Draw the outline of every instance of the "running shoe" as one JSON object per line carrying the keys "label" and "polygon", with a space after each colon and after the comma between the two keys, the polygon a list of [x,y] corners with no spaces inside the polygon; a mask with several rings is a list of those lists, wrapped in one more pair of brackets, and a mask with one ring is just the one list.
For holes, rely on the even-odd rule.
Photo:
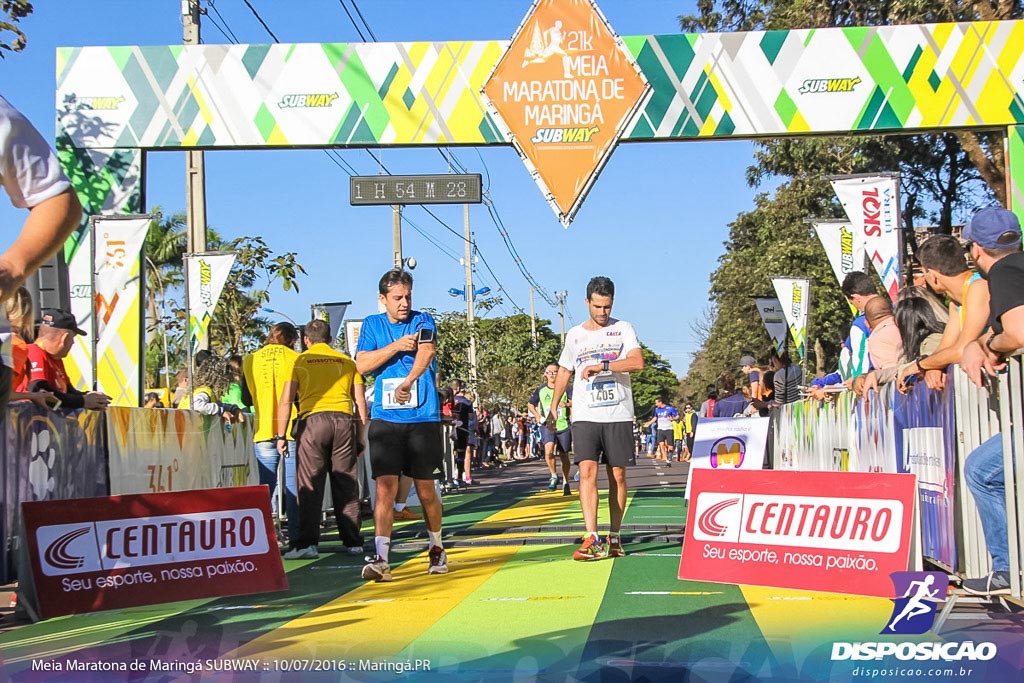
{"label": "running shoe", "polygon": [[620,536],[607,536],[608,552],[608,556],[613,557],[622,557],[626,554],[622,546]]}
{"label": "running shoe", "polygon": [[353,555],[363,555],[364,551],[363,546],[345,546],[344,550],[346,554]]}
{"label": "running shoe", "polygon": [[447,557],[445,550],[437,546],[433,546],[429,552],[429,563],[428,574],[445,574],[448,572]]}
{"label": "running shoe", "polygon": [[317,546],[309,546],[304,548],[294,548],[283,555],[284,559],[292,560],[307,559],[315,559],[319,557]]}
{"label": "running shoe", "polygon": [[1010,581],[1010,575],[1008,571],[995,571],[985,577],[974,579],[963,580],[962,587],[965,592],[975,595],[986,596],[1009,594],[1011,592]]}
{"label": "running shoe", "polygon": [[414,512],[408,508],[404,508],[400,511],[395,511],[392,518],[396,521],[409,520],[418,520],[423,519],[421,515]]}
{"label": "running shoe", "polygon": [[594,537],[590,534],[587,534],[580,548],[574,552],[573,559],[579,561],[589,561],[602,559],[608,555],[599,540],[595,541]]}
{"label": "running shoe", "polygon": [[558,486],[558,478],[555,476],[551,476],[549,480],[548,491],[555,491]]}
{"label": "running shoe", "polygon": [[571,495],[571,491],[570,484],[566,480],[563,485],[562,490],[563,496],[569,496]]}
{"label": "running shoe", "polygon": [[390,568],[387,562],[383,560],[380,556],[376,556],[372,562],[364,566],[361,574],[363,579],[378,582],[389,582],[393,580]]}

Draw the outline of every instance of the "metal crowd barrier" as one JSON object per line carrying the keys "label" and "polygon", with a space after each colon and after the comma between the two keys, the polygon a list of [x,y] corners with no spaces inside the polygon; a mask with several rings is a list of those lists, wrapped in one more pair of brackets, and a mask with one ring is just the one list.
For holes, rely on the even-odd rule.
{"label": "metal crowd barrier", "polygon": [[[952,491],[941,489],[941,498],[952,496],[954,503],[951,534],[957,547],[953,563],[923,553],[932,563],[948,571],[971,577],[985,576],[992,569],[979,516],[972,496],[964,481],[964,463],[972,451],[993,435],[1001,432],[1003,438],[1012,597],[1021,598],[1022,545],[1019,539],[1024,525],[1024,375],[1020,356],[1010,359],[1007,372],[999,376],[994,393],[975,387],[958,367],[952,368],[947,376],[953,392],[952,426],[941,410],[937,411],[939,425],[955,441],[955,464]],[[897,396],[892,385],[887,385],[867,402],[841,393],[830,403],[807,400],[784,406],[774,411],[773,467],[777,469],[888,472],[908,471],[906,458],[911,440],[902,432],[899,419],[895,420]],[[902,430],[917,426],[914,421],[903,418]],[[929,455],[944,456],[940,451]],[[926,391],[923,386],[914,391]]]}

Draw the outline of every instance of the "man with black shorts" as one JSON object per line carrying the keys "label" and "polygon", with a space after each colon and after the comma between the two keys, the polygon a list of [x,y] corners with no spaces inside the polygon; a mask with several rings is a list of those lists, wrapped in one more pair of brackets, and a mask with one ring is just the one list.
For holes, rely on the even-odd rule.
{"label": "man with black shorts", "polygon": [[392,510],[400,474],[413,478],[424,514],[430,545],[428,574],[443,574],[448,572],[446,553],[441,540],[442,507],[435,490],[435,480],[443,477],[443,448],[436,377],[436,326],[432,316],[412,309],[412,276],[407,272],[397,269],[386,272],[379,282],[379,299],[386,312],[367,317],[363,322],[356,353],[357,368],[360,374],[375,374],[375,396],[368,433],[368,440],[373,475],[376,481],[375,526],[375,559],[363,568],[362,578],[379,582],[393,580],[388,560],[393,520]]}
{"label": "man with black shorts", "polygon": [[665,402],[663,398],[657,397],[655,401],[655,407],[653,416],[644,426],[645,428],[657,423],[656,432],[656,442],[657,454],[656,459],[664,461],[670,466],[673,450],[674,435],[672,422],[679,417],[678,410]]}
{"label": "man with black shorts", "polygon": [[558,369],[558,365],[549,364],[544,371],[545,382],[535,390],[528,403],[528,408],[540,426],[541,438],[550,475],[548,490],[555,491],[559,485],[554,454],[557,447],[562,465],[562,491],[564,496],[572,495],[569,483],[571,440],[571,433],[568,414],[572,392],[570,386],[557,410],[558,419],[554,430],[548,428],[545,423],[546,417],[550,410]]}
{"label": "man with black shorts", "polygon": [[[572,433],[575,457],[580,475],[580,499],[586,533],[582,545],[574,554],[574,560],[585,561],[624,556],[619,533],[627,498],[626,467],[633,455],[632,426],[634,414],[632,393],[629,372],[643,370],[644,364],[641,349],[634,329],[629,323],[611,317],[615,285],[605,276],[590,279],[585,293],[590,319],[568,331],[559,361],[559,368],[546,425],[551,429],[557,425],[557,409],[574,373],[573,392]],[[597,483],[598,463],[604,461],[609,481],[609,506],[610,528],[605,549],[597,532],[597,514],[598,496]]]}

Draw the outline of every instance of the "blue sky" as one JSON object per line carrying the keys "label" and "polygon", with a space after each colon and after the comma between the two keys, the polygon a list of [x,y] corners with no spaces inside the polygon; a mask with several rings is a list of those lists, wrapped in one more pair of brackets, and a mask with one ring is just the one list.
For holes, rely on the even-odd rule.
{"label": "blue sky", "polygon": [[[591,275],[608,275],[617,285],[614,315],[633,322],[641,339],[683,374],[698,343],[691,327],[708,305],[708,277],[722,252],[731,219],[752,207],[755,190],[747,186],[743,175],[752,158],[753,143],[742,141],[626,144],[617,148],[569,230],[563,229],[511,147],[461,148],[455,155],[470,171],[482,173],[498,212],[527,268],[547,292],[568,291],[567,307],[576,323],[585,319],[584,288]],[[375,290],[379,275],[391,265],[391,208],[348,206],[348,177],[323,151],[217,151],[206,155],[208,222],[226,236],[262,235],[275,251],[296,251],[308,273],[298,294],[273,291],[271,307],[300,322],[308,319],[310,303],[351,300],[350,318],[377,313]],[[57,46],[161,44],[181,43],[180,0],[37,0],[35,13],[21,24],[30,41],[25,51],[0,61],[0,92],[31,119],[48,139],[53,137],[55,50]],[[509,39],[530,7],[529,0],[357,0],[360,10],[379,41]],[[403,229],[404,255],[416,257],[414,306],[451,310],[465,305],[446,291],[463,285],[462,240],[417,207],[408,207],[406,216],[443,249],[439,249],[410,226]],[[338,0],[249,0],[281,42],[361,41]],[[477,264],[476,285],[506,290],[506,303],[490,315],[512,313],[514,303],[529,311],[529,290],[484,206],[472,206],[470,220],[478,248],[497,276]],[[691,0],[601,0],[598,4],[619,35],[678,33],[677,15],[693,10]],[[162,152],[148,155],[147,208],[159,205],[168,213],[185,209],[184,153]],[[214,19],[227,25],[241,43],[274,42],[241,0],[216,0]],[[427,150],[383,150],[383,162],[392,173],[443,173],[449,170],[440,153]],[[340,154],[363,175],[377,173],[376,160],[364,150],[345,150]],[[462,206],[434,207],[434,213],[462,235]],[[1,201],[0,215],[10,235],[25,216]],[[537,314],[558,330],[558,313],[537,296]],[[201,29],[205,43],[229,42],[208,19]]]}

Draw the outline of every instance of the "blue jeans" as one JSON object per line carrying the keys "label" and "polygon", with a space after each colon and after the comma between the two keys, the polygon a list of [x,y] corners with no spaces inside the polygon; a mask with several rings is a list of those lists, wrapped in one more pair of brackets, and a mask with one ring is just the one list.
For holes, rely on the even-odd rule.
{"label": "blue jeans", "polygon": [[1002,435],[997,433],[970,453],[965,463],[964,472],[966,483],[974,498],[982,524],[987,548],[991,556],[993,571],[1009,571],[1007,517],[1005,493]]}
{"label": "blue jeans", "polygon": [[[296,441],[288,440],[288,454],[285,458],[284,469],[285,496],[285,509],[287,517],[287,533],[290,544],[294,544],[298,538],[299,532],[299,515],[297,497],[296,472]],[[259,472],[260,484],[268,486],[273,508],[276,510],[276,498],[275,494],[278,481],[278,466],[280,458],[274,441],[263,441],[254,443],[255,453],[259,466]]]}

